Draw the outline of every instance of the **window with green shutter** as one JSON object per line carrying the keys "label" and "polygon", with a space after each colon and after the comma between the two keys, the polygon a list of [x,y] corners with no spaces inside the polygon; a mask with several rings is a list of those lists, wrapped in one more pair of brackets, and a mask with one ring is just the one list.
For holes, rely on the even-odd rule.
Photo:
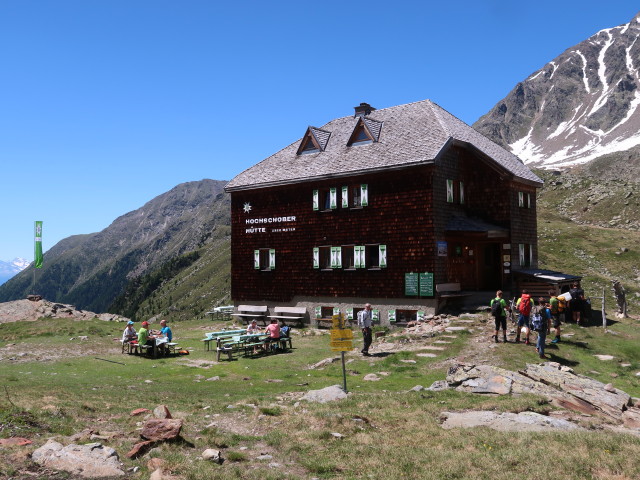
{"label": "window with green shutter", "polygon": [[315,269],[319,269],[320,265],[320,251],[318,247],[314,247],[313,250],[313,268]]}
{"label": "window with green shutter", "polygon": [[352,321],[353,319],[354,321],[354,310],[351,306],[350,308],[346,308],[345,313],[347,319]]}
{"label": "window with green shutter", "polygon": [[314,310],[315,310],[315,318],[322,318],[322,307],[320,306],[316,306]]}
{"label": "window with green shutter", "polygon": [[348,186],[342,186],[341,193],[341,204],[342,208],[348,208],[349,206],[349,196],[348,194],[349,190]]}
{"label": "window with green shutter", "polygon": [[391,323],[395,323],[396,321],[396,311],[394,310],[389,310],[388,313],[388,321]]}
{"label": "window with green shutter", "polygon": [[454,187],[453,180],[447,178],[446,183],[446,199],[447,203],[453,203],[454,201]]}
{"label": "window with green shutter", "polygon": [[269,271],[275,269],[276,253],[275,249],[262,248],[260,249],[254,250],[254,268],[258,270],[265,271]]}
{"label": "window with green shutter", "polygon": [[254,268],[256,269],[260,269],[260,250],[254,250]]}
{"label": "window with green shutter", "polygon": [[518,192],[518,206],[520,207],[524,207],[524,192]]}
{"label": "window with green shutter", "polygon": [[314,211],[318,211],[319,209],[319,200],[320,202],[319,195],[319,191],[317,190],[313,190],[313,209]]}
{"label": "window with green shutter", "polygon": [[269,269],[271,270],[275,269],[276,263],[276,253],[275,249],[270,249],[269,252]]}
{"label": "window with green shutter", "polygon": [[387,266],[387,250],[386,245],[379,245],[379,264],[380,268],[386,268]]}
{"label": "window with green shutter", "polygon": [[365,251],[365,246],[354,246],[354,258],[355,268],[365,268],[366,266]]}

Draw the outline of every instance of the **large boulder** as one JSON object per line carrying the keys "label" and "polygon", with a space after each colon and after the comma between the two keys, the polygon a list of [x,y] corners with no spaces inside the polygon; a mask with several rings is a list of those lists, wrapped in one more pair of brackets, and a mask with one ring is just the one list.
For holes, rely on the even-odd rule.
{"label": "large boulder", "polygon": [[318,390],[312,390],[306,393],[302,398],[302,399],[310,402],[325,403],[332,401],[341,400],[347,398],[347,395],[342,388],[338,384]]}
{"label": "large boulder", "polygon": [[34,451],[32,455],[33,461],[42,466],[55,470],[61,470],[83,478],[97,478],[122,476],[126,473],[122,470],[118,455],[113,448],[103,446],[99,443],[80,445],[72,444],[65,446],[53,440],[49,440],[46,444]]}

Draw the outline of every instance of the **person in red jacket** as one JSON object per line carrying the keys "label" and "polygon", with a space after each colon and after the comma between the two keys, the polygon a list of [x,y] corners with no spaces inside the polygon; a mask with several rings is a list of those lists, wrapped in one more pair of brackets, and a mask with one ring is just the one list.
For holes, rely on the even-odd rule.
{"label": "person in red jacket", "polygon": [[522,291],[522,294],[516,304],[516,308],[519,313],[515,344],[520,342],[521,331],[525,332],[525,339],[524,343],[528,346],[530,330],[529,319],[531,311],[534,305],[534,303],[526,289]]}

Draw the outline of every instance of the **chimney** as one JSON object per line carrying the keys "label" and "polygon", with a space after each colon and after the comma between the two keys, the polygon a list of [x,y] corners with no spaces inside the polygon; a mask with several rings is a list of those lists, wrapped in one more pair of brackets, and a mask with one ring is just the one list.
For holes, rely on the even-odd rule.
{"label": "chimney", "polygon": [[358,106],[354,107],[355,111],[354,117],[361,117],[369,115],[372,111],[376,110],[376,109],[368,104],[368,103],[363,102]]}

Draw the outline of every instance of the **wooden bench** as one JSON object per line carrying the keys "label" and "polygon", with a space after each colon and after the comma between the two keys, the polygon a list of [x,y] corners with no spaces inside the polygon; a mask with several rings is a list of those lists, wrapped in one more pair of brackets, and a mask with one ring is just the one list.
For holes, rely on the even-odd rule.
{"label": "wooden bench", "polygon": [[274,307],[274,315],[271,315],[267,318],[274,318],[282,321],[282,323],[286,324],[290,321],[299,327],[302,327],[307,314],[307,310],[306,307]]}
{"label": "wooden bench", "polygon": [[248,324],[251,320],[262,320],[264,325],[268,324],[267,323],[268,306],[246,305],[239,305],[237,308],[237,313],[230,314],[233,316],[237,316],[244,322]]}
{"label": "wooden bench", "polygon": [[[472,295],[472,293],[463,292],[461,289],[460,283],[445,283],[441,284],[436,284],[436,296],[438,301],[438,305],[437,310],[445,306],[449,300],[453,301],[454,300],[463,298]],[[440,300],[443,300],[442,304],[440,304]]]}

